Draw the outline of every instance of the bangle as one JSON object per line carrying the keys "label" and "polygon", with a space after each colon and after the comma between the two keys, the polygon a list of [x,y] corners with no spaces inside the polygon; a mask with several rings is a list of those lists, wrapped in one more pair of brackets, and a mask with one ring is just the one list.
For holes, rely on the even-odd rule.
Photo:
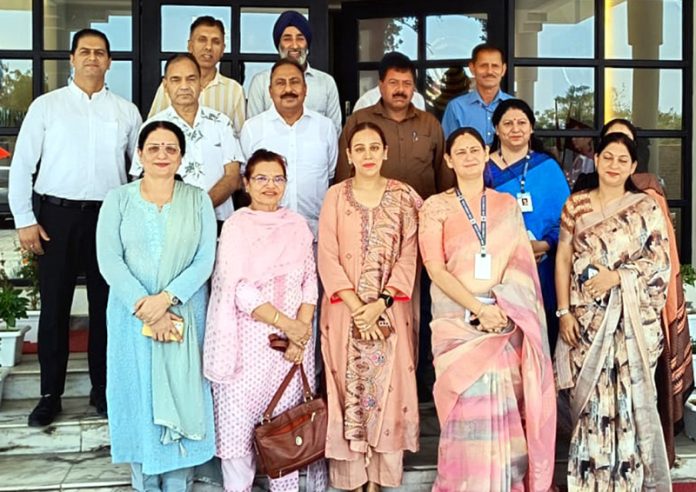
{"label": "bangle", "polygon": [[276,310],[275,315],[271,324],[272,326],[277,327],[277,324],[280,318],[280,314],[278,310]]}

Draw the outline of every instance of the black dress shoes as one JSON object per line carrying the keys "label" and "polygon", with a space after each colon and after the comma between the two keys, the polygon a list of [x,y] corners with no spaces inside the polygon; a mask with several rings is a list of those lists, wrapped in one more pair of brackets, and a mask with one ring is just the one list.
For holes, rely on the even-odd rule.
{"label": "black dress shoes", "polygon": [[60,396],[47,395],[41,397],[40,401],[28,417],[28,425],[32,427],[39,427],[46,426],[52,423],[58,414],[62,411],[61,398]]}
{"label": "black dress shoes", "polygon": [[89,404],[95,407],[97,414],[103,417],[107,418],[107,403],[104,388],[93,388],[90,392],[90,397]]}

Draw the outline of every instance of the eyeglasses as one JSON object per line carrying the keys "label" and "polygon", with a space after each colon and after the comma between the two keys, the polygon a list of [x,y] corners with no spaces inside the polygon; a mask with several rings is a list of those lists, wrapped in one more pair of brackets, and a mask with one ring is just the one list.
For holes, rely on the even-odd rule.
{"label": "eyeglasses", "polygon": [[273,182],[277,186],[282,186],[286,184],[287,178],[281,175],[278,175],[271,177],[264,175],[257,175],[250,178],[250,180],[254,181],[257,185],[261,186],[265,186]]}
{"label": "eyeglasses", "polygon": [[173,144],[163,143],[153,143],[145,145],[144,150],[149,156],[157,156],[162,148],[168,156],[173,157],[179,154],[180,150],[179,146]]}

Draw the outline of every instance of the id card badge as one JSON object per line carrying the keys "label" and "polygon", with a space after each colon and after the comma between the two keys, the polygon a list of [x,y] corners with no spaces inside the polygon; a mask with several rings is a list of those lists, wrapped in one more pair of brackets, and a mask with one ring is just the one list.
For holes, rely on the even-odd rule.
{"label": "id card badge", "polygon": [[532,196],[528,191],[523,193],[517,193],[517,201],[519,205],[522,212],[533,212],[533,207]]}
{"label": "id card badge", "polygon": [[491,255],[486,253],[476,253],[475,256],[475,270],[474,275],[475,279],[480,280],[490,280],[492,268]]}

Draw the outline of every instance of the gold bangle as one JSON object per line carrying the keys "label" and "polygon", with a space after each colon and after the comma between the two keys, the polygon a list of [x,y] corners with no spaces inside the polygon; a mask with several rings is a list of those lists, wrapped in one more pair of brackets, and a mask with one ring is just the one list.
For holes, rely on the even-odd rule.
{"label": "gold bangle", "polygon": [[271,324],[272,326],[277,327],[277,324],[280,318],[280,314],[278,310],[276,310],[274,318]]}

